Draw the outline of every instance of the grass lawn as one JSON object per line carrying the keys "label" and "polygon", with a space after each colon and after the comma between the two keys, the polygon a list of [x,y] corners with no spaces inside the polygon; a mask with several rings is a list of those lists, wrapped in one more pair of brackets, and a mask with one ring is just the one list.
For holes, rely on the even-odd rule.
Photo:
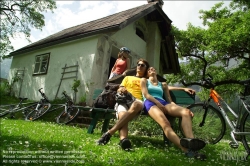
{"label": "grass lawn", "polygon": [[0,118],[1,134],[0,140],[1,144],[0,150],[1,156],[0,166],[29,165],[49,165],[53,166],[58,165],[69,165],[104,166],[111,165],[120,166],[124,165],[147,166],[164,166],[168,165],[179,166],[192,164],[193,166],[208,165],[214,166],[221,165],[241,165],[239,166],[250,165],[248,161],[243,160],[245,152],[244,148],[241,144],[238,149],[231,149],[227,141],[223,140],[219,143],[215,145],[207,145],[204,149],[200,150],[207,155],[208,159],[205,161],[200,161],[193,159],[186,158],[180,150],[173,146],[164,146],[162,138],[158,138],[135,136],[129,136],[133,144],[133,151],[124,151],[118,146],[119,139],[117,134],[113,136],[108,144],[104,146],[95,145],[95,141],[100,137],[101,133],[99,130],[95,130],[95,134],[87,134],[87,129],[56,124],[51,122],[39,121],[30,122],[16,119]]}

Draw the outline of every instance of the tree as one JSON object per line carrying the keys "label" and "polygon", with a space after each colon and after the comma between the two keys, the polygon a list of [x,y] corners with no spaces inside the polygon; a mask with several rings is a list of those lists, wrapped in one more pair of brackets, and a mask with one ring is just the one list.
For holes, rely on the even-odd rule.
{"label": "tree", "polygon": [[242,5],[245,5],[246,8],[250,8],[250,1],[248,0],[233,0],[233,1],[238,3]]}
{"label": "tree", "polygon": [[42,30],[41,29],[45,24],[44,19],[44,15],[41,13],[51,9],[52,13],[54,8],[56,8],[56,4],[54,0],[45,0],[47,1],[39,0],[24,0],[18,1],[14,0],[12,1],[8,0],[4,0],[0,2],[1,6],[0,8],[1,20],[1,42],[0,51],[2,57],[0,57],[0,58],[4,57],[10,52],[14,50],[13,46],[11,45],[10,38],[14,38],[18,35],[20,34],[24,34],[27,40],[30,41],[29,39],[30,35],[30,29],[31,27]]}
{"label": "tree", "polygon": [[[181,73],[177,75],[168,75],[168,82],[173,83],[180,82],[183,75],[186,82],[181,82],[187,86],[192,85],[203,86],[202,91],[198,94],[201,99],[204,99],[204,97],[207,92],[206,87],[199,82],[202,78],[206,78],[206,74],[211,74],[213,78],[218,91],[223,94],[223,97],[235,97],[231,95],[241,91],[243,86],[239,86],[239,81],[250,77],[250,28],[249,24],[250,16],[250,10],[242,3],[231,2],[228,7],[223,7],[223,3],[219,3],[215,5],[208,11],[200,10],[202,20],[205,28],[197,27],[189,24],[186,31],[173,27],[172,33],[174,34],[175,38],[177,51],[180,58],[187,58],[187,63],[181,64]],[[231,62],[235,60],[236,65],[232,66],[228,66],[228,62]]]}

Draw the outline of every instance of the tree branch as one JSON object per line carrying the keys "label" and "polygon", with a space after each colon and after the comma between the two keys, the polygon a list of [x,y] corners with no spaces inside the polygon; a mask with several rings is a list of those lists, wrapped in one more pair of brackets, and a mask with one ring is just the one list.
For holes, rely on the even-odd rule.
{"label": "tree branch", "polygon": [[[224,80],[222,81],[216,82],[214,83],[215,87],[223,85],[232,84],[236,84],[243,85],[239,82],[241,81],[235,80]],[[189,87],[187,86],[197,85],[203,87],[207,89],[211,88],[210,87],[206,85],[201,84],[203,83],[195,82],[191,82],[187,83],[183,80],[181,80],[181,82],[184,86]]]}

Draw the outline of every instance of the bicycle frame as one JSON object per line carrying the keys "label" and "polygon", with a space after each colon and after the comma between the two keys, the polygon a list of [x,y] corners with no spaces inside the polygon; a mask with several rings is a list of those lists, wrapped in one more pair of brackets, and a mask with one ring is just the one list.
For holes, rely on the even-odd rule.
{"label": "bicycle frame", "polygon": [[[244,99],[243,97],[239,97],[240,100],[242,104],[238,114],[233,111],[233,110],[222,98],[214,89],[215,88],[211,88],[210,91],[210,96],[205,105],[206,105],[205,111],[207,111],[207,106],[208,108],[209,103],[211,100],[212,99],[219,109],[223,117],[226,121],[226,123],[230,126],[231,130],[230,135],[234,143],[234,146],[237,147],[238,147],[238,143],[235,138],[235,135],[250,135],[250,132],[239,132],[240,126],[240,118],[242,114],[242,110],[243,106],[250,115],[250,110],[249,110],[247,105],[244,101]],[[223,104],[224,104],[228,110],[229,110],[236,120],[236,124],[235,122],[230,120],[225,110],[222,105]],[[202,123],[204,123],[206,114],[205,112]]]}
{"label": "bicycle frame", "polygon": [[[32,102],[30,103],[20,103],[13,108],[10,112],[11,113],[13,113],[24,110],[25,109],[29,108],[38,104],[38,102]],[[28,106],[24,106],[25,104],[30,104]],[[23,106],[25,107],[21,108],[19,107]]]}
{"label": "bicycle frame", "polygon": [[66,114],[68,109],[69,108],[73,107],[73,101],[68,97],[70,96],[67,96],[66,92],[63,92],[64,96],[65,97],[67,101],[66,100],[65,104],[52,104],[52,106],[57,106],[54,108],[51,107],[49,110],[49,112],[51,112],[60,108],[64,107],[64,110]]}
{"label": "bicycle frame", "polygon": [[[22,102],[28,99],[26,98],[20,98],[20,100],[18,104],[16,105],[12,105],[10,110],[9,111],[10,117],[14,117],[15,113],[21,111],[27,110],[27,109],[35,107],[38,103],[39,102],[34,102],[24,103]],[[25,117],[27,113],[28,112],[22,112]],[[29,106],[24,106],[27,105]]]}

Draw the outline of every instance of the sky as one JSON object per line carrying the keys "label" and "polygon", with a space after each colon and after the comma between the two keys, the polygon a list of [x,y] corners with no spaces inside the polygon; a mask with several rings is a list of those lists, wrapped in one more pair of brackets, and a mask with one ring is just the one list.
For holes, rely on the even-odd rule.
{"label": "sky", "polygon": [[[95,1],[77,0],[73,1],[57,0],[56,3],[57,9],[54,10],[53,13],[49,11],[43,13],[45,17],[45,25],[41,30],[33,29],[31,27],[31,34],[30,38],[31,42],[35,42],[58,32],[64,29],[72,27],[81,24],[104,17],[110,15],[129,9],[149,3],[145,0],[136,1],[130,0],[111,0]],[[198,18],[200,17],[199,10],[210,10],[212,6],[217,3],[224,2],[227,6],[230,2],[230,0],[218,0],[214,1],[210,0],[196,0],[192,1],[187,0],[183,1],[177,0],[167,0],[164,1],[163,10],[168,17],[172,20],[172,25],[173,25],[182,30],[187,30],[187,24],[190,23],[193,25],[202,27],[202,20]],[[22,34],[18,34],[15,39],[10,39],[15,51],[25,46],[30,44],[25,38]],[[1,77],[6,78],[11,63],[11,59],[7,59],[2,62],[1,67]]]}

